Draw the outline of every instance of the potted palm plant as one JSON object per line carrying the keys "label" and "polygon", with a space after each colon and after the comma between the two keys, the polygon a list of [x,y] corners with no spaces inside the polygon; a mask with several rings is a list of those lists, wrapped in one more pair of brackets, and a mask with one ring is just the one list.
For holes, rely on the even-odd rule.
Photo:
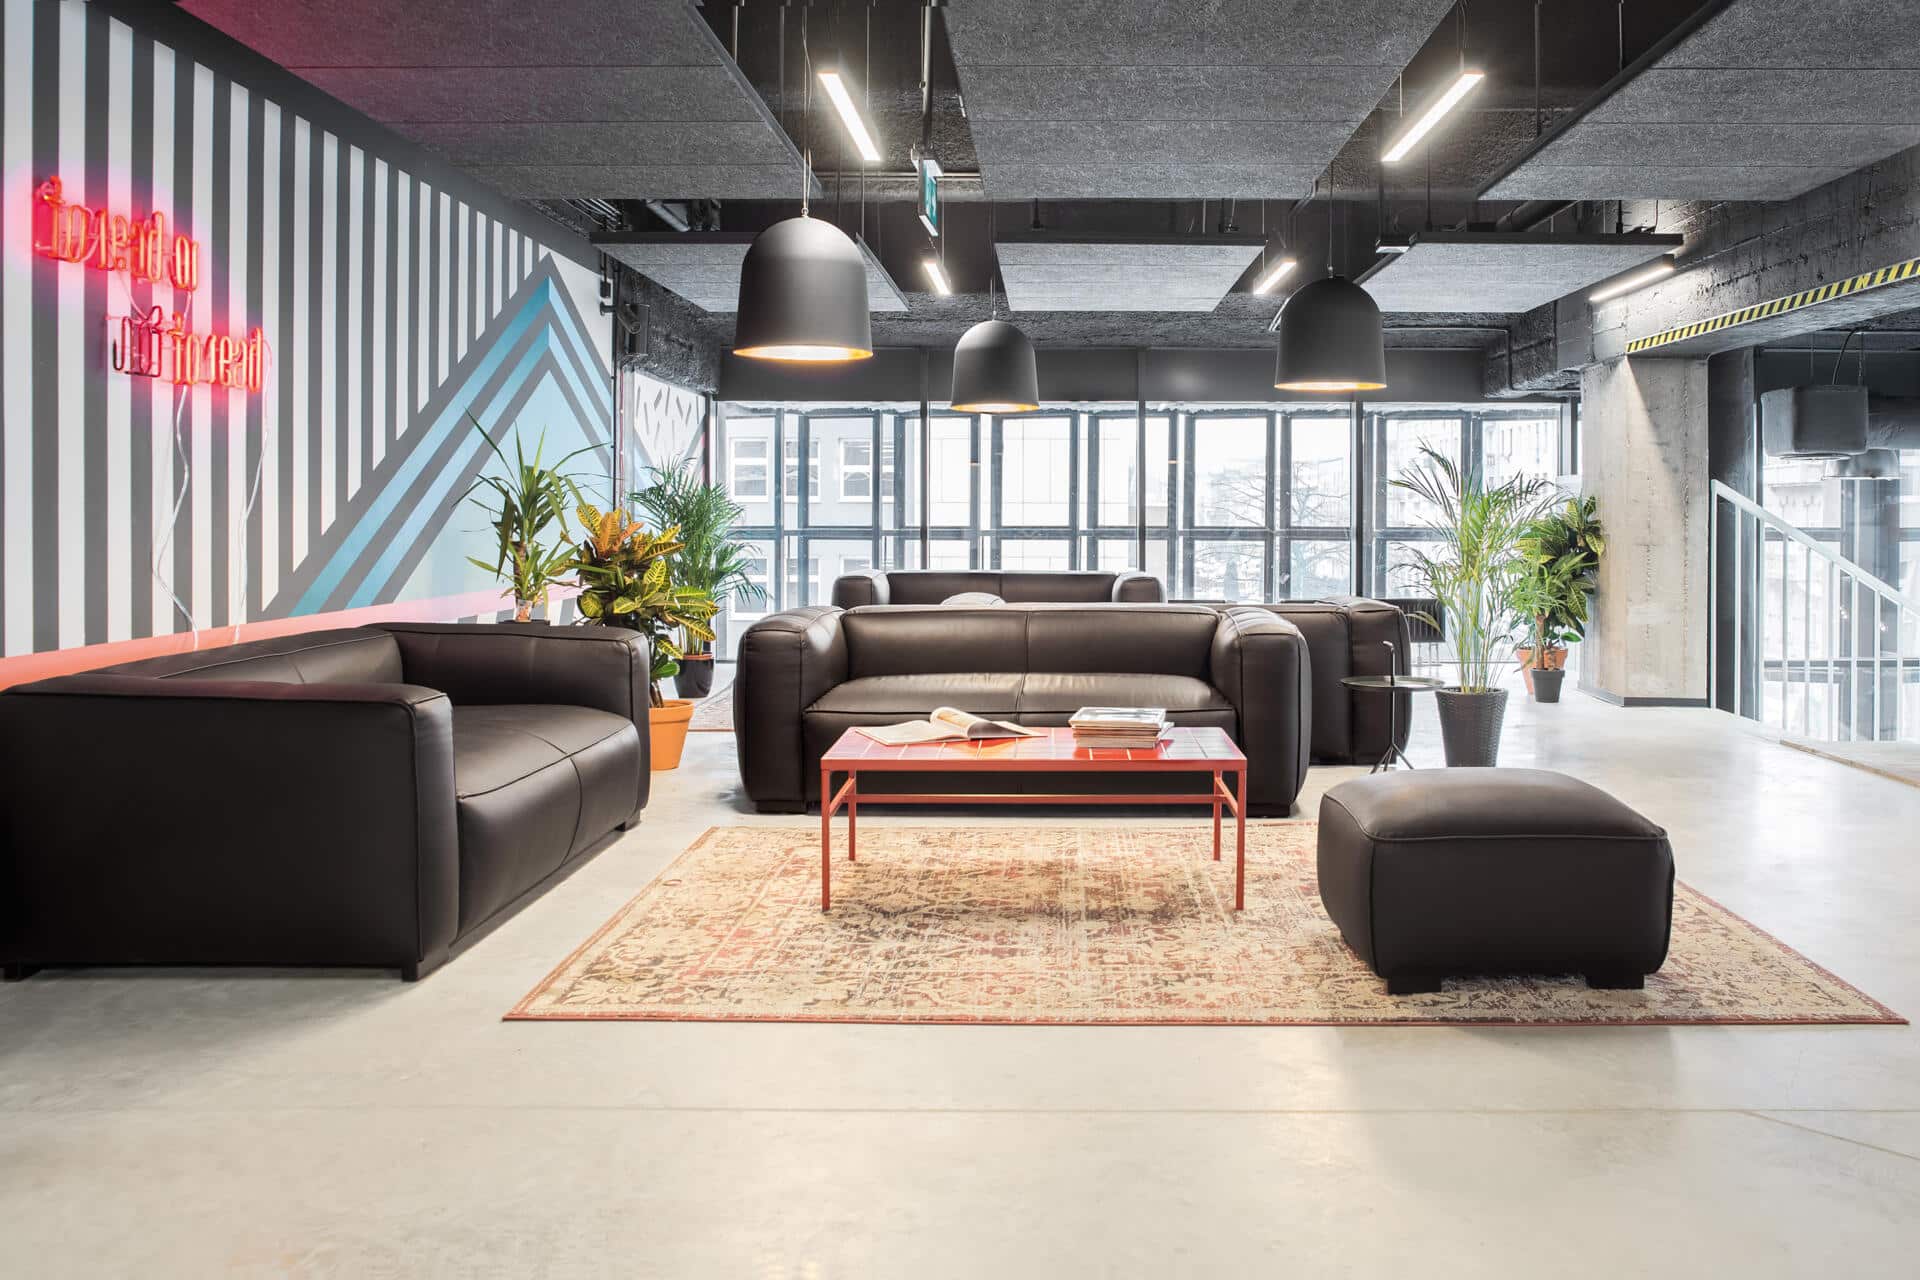
{"label": "potted palm plant", "polygon": [[[672,575],[678,584],[705,592],[716,603],[730,598],[743,603],[756,602],[765,593],[748,575],[749,551],[729,536],[744,512],[722,486],[704,483],[691,459],[673,467],[652,469],[650,482],[629,499],[661,528],[677,528],[681,548],[672,554]],[[711,690],[715,673],[711,638],[689,632],[681,637],[682,654],[675,680],[677,692],[692,699],[704,698]]]}
{"label": "potted palm plant", "polygon": [[587,503],[577,508],[577,519],[587,534],[572,562],[582,591],[577,602],[583,621],[634,629],[646,635],[650,645],[650,760],[655,771],[678,767],[693,707],[691,699],[664,698],[660,682],[677,673],[681,636],[712,639],[710,620],[718,607],[706,592],[674,581],[671,557],[682,548],[677,529],[650,532],[642,523],[615,509],[603,512]]}
{"label": "potted palm plant", "polygon": [[1431,552],[1415,544],[1407,571],[1420,593],[1433,598],[1444,615],[1461,675],[1457,687],[1435,690],[1446,762],[1450,766],[1491,766],[1496,762],[1507,692],[1494,684],[1500,654],[1512,640],[1515,589],[1525,570],[1517,545],[1529,522],[1538,515],[1550,485],[1542,479],[1517,476],[1489,489],[1480,477],[1465,473],[1456,460],[1424,447],[1419,461],[1391,483],[1423,500],[1435,513],[1427,523],[1441,535]]}
{"label": "potted palm plant", "polygon": [[[575,450],[550,466],[543,464],[544,431],[529,461],[516,431],[512,459],[476,420],[468,417],[501,465],[501,474],[479,476],[465,494],[486,512],[498,542],[493,561],[468,556],[469,562],[505,581],[513,594],[516,622],[530,622],[534,608],[546,606],[551,587],[562,582],[575,556],[566,529],[565,514],[579,499],[574,479],[560,468],[589,449]],[[474,494],[490,493],[493,503]]]}
{"label": "potted palm plant", "polygon": [[1596,514],[1596,500],[1590,496],[1583,499],[1569,498],[1563,506],[1531,521],[1517,544],[1526,567],[1516,590],[1515,603],[1532,641],[1516,650],[1528,688],[1539,702],[1558,702],[1569,645],[1582,640],[1599,560],[1605,545],[1604,532]]}

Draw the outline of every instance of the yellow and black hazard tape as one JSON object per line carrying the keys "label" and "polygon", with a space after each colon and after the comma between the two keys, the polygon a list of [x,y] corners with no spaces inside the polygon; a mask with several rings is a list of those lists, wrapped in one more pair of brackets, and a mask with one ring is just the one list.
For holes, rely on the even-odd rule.
{"label": "yellow and black hazard tape", "polygon": [[1823,303],[1860,292],[1920,276],[1920,259],[1912,259],[1849,278],[1630,341],[1626,353],[1632,354]]}

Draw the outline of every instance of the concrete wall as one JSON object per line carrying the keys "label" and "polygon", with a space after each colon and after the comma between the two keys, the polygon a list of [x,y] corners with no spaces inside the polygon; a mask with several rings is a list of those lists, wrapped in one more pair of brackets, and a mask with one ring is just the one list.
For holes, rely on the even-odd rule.
{"label": "concrete wall", "polygon": [[1582,470],[1584,491],[1595,496],[1608,538],[1582,661],[1582,687],[1610,701],[1644,705],[1704,703],[1708,679],[1708,381],[1706,360],[1625,359],[1588,366],[1583,372]]}

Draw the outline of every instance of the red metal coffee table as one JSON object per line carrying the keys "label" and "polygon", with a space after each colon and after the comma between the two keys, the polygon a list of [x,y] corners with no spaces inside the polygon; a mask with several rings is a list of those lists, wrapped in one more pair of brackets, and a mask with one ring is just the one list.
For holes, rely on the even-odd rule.
{"label": "red metal coffee table", "polygon": [[[862,799],[887,804],[942,803],[1081,804],[1211,804],[1213,815],[1213,858],[1220,860],[1222,807],[1236,818],[1236,910],[1244,909],[1246,758],[1224,730],[1217,728],[1175,728],[1152,749],[1087,748],[1075,746],[1070,728],[1048,728],[1043,736],[975,742],[951,742],[889,747],[849,728],[821,758],[821,910],[831,906],[831,818],[843,805],[848,812],[848,861],[856,858],[858,802]],[[862,772],[1006,772],[1076,774],[1201,772],[1213,775],[1211,793],[872,793],[862,796],[857,783]],[[832,785],[835,773],[847,774],[837,792]],[[1226,786],[1227,775],[1238,776],[1234,788]]]}

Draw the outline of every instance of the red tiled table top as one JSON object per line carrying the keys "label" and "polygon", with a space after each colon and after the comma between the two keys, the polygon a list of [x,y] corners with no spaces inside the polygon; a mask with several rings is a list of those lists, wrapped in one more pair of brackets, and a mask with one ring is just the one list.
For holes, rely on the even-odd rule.
{"label": "red tiled table top", "polygon": [[1216,727],[1176,727],[1152,749],[1083,748],[1075,745],[1071,728],[1054,726],[1037,737],[920,744],[896,747],[884,745],[851,728],[822,756],[822,766],[838,771],[895,770],[1074,772],[1232,771],[1246,766],[1246,758],[1225,731]]}

